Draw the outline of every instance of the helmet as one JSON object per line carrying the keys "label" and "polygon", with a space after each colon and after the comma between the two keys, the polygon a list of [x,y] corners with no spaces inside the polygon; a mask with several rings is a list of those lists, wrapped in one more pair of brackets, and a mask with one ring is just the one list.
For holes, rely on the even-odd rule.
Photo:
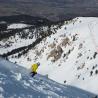
{"label": "helmet", "polygon": [[37,63],[39,67],[40,65],[39,61],[38,63]]}

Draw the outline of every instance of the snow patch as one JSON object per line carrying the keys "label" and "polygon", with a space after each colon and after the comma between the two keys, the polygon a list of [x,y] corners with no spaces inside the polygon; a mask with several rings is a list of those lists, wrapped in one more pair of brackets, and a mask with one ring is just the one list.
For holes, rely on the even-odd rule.
{"label": "snow patch", "polygon": [[15,23],[17,24],[13,24],[9,25],[7,29],[19,29],[28,27],[28,25],[21,23]]}
{"label": "snow patch", "polygon": [[1,86],[0,88],[0,92],[4,92],[4,90]]}
{"label": "snow patch", "polygon": [[5,97],[1,94],[0,93],[0,98],[4,98]]}

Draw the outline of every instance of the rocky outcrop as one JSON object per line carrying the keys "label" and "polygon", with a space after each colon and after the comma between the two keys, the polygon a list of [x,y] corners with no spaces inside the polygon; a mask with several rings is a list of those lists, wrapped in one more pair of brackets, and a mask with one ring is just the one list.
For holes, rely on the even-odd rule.
{"label": "rocky outcrop", "polygon": [[57,47],[55,46],[57,45],[53,42],[52,44],[48,45],[48,47],[53,48]]}
{"label": "rocky outcrop", "polygon": [[70,40],[67,36],[64,40],[63,38],[63,42],[62,40],[61,45],[66,47],[67,44],[70,44]]}
{"label": "rocky outcrop", "polygon": [[63,51],[60,45],[58,45],[57,48],[53,49],[50,53],[47,58],[48,59],[52,57],[53,59],[50,61],[54,62],[61,58],[61,56],[63,52]]}

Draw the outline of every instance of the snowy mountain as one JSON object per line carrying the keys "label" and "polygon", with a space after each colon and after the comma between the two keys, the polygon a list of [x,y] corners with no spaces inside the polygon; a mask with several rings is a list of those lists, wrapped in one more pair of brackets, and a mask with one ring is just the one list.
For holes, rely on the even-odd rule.
{"label": "snowy mountain", "polygon": [[[98,95],[98,86],[96,86],[98,81],[98,38],[97,40],[98,35],[97,31],[98,25],[98,18],[88,17],[90,18],[88,18],[79,17],[69,21],[65,21],[64,23],[56,25],[51,25],[50,27],[46,26],[41,27],[40,29],[38,28],[30,31],[29,29],[24,29],[25,33],[22,32],[22,35],[27,34],[27,38],[22,39],[17,33],[14,37],[12,36],[7,39],[4,39],[0,41],[1,46],[0,49],[0,54],[4,57],[5,57],[12,62],[16,63],[29,69],[33,63],[38,62],[42,63],[38,70],[38,73],[43,75],[47,75],[48,77],[49,78],[59,83],[66,85],[71,85],[71,86],[79,88],[89,92],[96,93],[94,94]],[[30,35],[28,34],[33,34],[31,33],[35,31],[41,32],[42,33],[37,33],[38,34],[38,38],[34,35],[33,37],[29,39]],[[9,45],[10,42],[12,44],[8,47],[5,47],[7,43]],[[44,37],[40,36],[41,34],[46,36]],[[27,45],[31,47],[28,49]],[[35,46],[35,42],[39,42],[36,44]],[[22,51],[17,51],[20,49]],[[37,34],[36,33],[32,33],[35,34]],[[33,44],[31,43],[34,42]]]}
{"label": "snowy mountain", "polygon": [[5,60],[0,58],[0,98],[91,98],[95,95],[88,92],[84,91],[74,87],[69,86],[65,86],[57,83],[51,80],[46,77],[40,75],[36,75],[34,78],[30,77],[29,72],[28,70],[15,64],[9,62]]}

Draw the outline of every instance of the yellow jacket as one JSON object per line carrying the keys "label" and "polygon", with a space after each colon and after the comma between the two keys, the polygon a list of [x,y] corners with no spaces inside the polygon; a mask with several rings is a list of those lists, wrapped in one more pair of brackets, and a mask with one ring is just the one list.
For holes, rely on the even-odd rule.
{"label": "yellow jacket", "polygon": [[38,68],[38,64],[33,64],[32,67],[32,72],[35,72],[36,73]]}

